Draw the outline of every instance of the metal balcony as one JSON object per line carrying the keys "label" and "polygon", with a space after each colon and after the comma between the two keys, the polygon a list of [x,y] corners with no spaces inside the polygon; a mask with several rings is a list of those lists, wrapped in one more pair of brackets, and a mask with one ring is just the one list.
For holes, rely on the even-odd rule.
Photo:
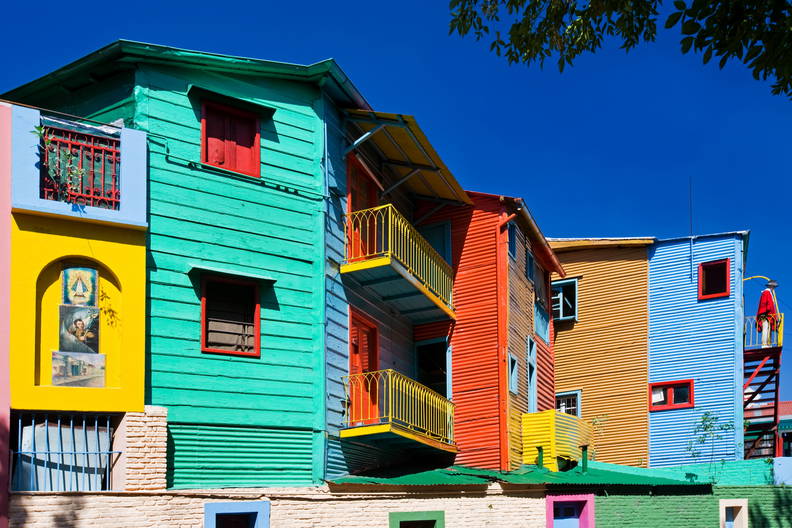
{"label": "metal balcony", "polygon": [[592,426],[587,422],[576,416],[552,410],[546,410],[541,412],[522,414],[523,464],[541,465],[553,471],[559,471],[558,459],[579,461],[583,458],[583,446],[593,449],[594,435]]}
{"label": "metal balcony", "polygon": [[784,314],[779,314],[768,320],[769,330],[765,339],[762,330],[762,320],[758,326],[756,316],[749,316],[745,317],[744,326],[744,349],[771,348],[782,347],[783,343],[784,319]]}
{"label": "metal balcony", "polygon": [[374,441],[380,446],[416,447],[420,444],[452,453],[457,451],[453,434],[454,404],[436,392],[408,377],[391,369],[344,376],[344,384],[347,404],[344,421],[345,428],[340,431],[341,438],[353,438]]}
{"label": "metal balcony", "polygon": [[416,323],[455,317],[452,301],[453,272],[450,266],[404,216],[400,214],[392,204],[356,211],[346,215],[345,244],[345,260],[341,267],[341,273],[353,273],[362,286],[370,288],[385,302]]}

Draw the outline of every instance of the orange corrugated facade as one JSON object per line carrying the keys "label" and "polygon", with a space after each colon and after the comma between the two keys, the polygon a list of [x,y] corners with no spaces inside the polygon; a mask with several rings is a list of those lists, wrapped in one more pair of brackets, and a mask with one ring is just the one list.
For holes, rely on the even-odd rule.
{"label": "orange corrugated facade", "polygon": [[446,221],[451,223],[452,266],[455,272],[453,297],[456,313],[455,324],[439,323],[416,326],[415,340],[437,337],[450,333],[450,344],[452,348],[452,382],[455,407],[455,439],[459,448],[456,463],[476,467],[495,469],[501,468],[503,455],[501,447],[505,442],[505,404],[503,390],[504,366],[503,351],[499,349],[499,337],[504,333],[498,317],[505,318],[503,307],[499,307],[498,279],[500,259],[496,258],[498,250],[499,224],[502,214],[502,207],[497,197],[481,196],[471,193],[475,206],[447,206],[425,220],[427,224]]}
{"label": "orange corrugated facade", "polygon": [[555,324],[555,393],[580,390],[582,419],[595,422],[595,454],[598,461],[631,465],[646,465],[648,458],[648,270],[647,247],[591,247],[582,242],[582,248],[557,248],[557,254],[569,278],[578,278],[578,321],[560,321]]}

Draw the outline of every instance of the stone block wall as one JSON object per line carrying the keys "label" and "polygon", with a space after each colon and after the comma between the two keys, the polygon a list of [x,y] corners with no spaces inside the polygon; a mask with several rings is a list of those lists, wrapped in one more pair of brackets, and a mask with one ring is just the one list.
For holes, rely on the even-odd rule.
{"label": "stone block wall", "polygon": [[415,488],[408,491],[367,493],[363,492],[331,492],[327,487],[305,488],[234,489],[209,491],[185,490],[166,492],[42,493],[30,492],[13,494],[11,498],[11,527],[43,528],[56,526],[60,528],[203,528],[204,503],[211,502],[271,500],[271,528],[302,528],[316,526],[327,528],[388,528],[389,512],[445,511],[445,527],[475,527],[545,528],[545,504],[543,491],[506,492],[497,484],[492,484],[486,490],[479,488],[475,491],[440,491]]}

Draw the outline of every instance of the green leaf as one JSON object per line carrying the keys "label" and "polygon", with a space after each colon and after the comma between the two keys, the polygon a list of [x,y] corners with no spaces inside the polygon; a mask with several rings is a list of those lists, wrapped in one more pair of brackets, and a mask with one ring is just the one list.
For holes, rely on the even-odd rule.
{"label": "green leaf", "polygon": [[679,12],[675,12],[677,13],[672,13],[668,18],[665,24],[665,28],[668,29],[673,27],[679,20],[683,13]]}
{"label": "green leaf", "polygon": [[727,62],[729,57],[728,55],[724,55],[721,59],[719,63],[719,68],[722,69],[724,69],[723,68]]}
{"label": "green leaf", "polygon": [[706,64],[709,62],[712,56],[712,48],[708,48],[705,52],[703,58],[703,63]]}
{"label": "green leaf", "polygon": [[692,35],[698,32],[702,27],[694,20],[689,19],[683,23],[682,28],[682,33],[686,35]]}
{"label": "green leaf", "polygon": [[674,2],[674,6],[681,11],[683,11],[686,9],[686,5],[684,1],[680,0],[675,0]]}
{"label": "green leaf", "polygon": [[681,50],[683,54],[687,54],[690,49],[693,43],[694,39],[693,37],[686,37],[681,40]]}

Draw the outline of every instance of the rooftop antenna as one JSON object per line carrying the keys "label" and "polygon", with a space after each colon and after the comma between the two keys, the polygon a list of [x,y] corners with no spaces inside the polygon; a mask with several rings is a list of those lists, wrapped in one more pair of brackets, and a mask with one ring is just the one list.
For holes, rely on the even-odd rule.
{"label": "rooftop antenna", "polygon": [[693,175],[689,174],[689,246],[690,273],[690,277],[691,283],[694,279],[693,250],[693,238],[694,234],[693,229]]}

